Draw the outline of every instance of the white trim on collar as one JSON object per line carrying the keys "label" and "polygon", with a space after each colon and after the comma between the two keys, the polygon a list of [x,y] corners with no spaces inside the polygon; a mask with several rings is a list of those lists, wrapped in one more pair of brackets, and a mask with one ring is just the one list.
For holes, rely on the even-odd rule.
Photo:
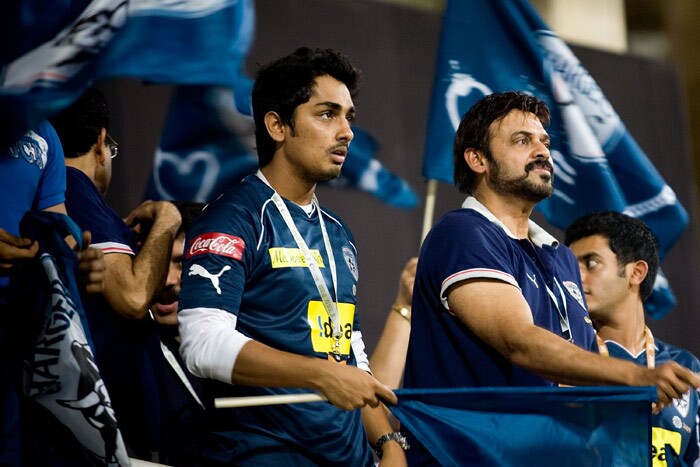
{"label": "white trim on collar", "polygon": [[[514,239],[518,239],[488,208],[481,203],[473,196],[468,196],[462,205],[462,208],[474,210],[481,214],[493,223],[501,227],[508,236]],[[531,241],[537,246],[548,245],[556,248],[559,243],[556,239],[533,221],[528,219],[528,235]]]}

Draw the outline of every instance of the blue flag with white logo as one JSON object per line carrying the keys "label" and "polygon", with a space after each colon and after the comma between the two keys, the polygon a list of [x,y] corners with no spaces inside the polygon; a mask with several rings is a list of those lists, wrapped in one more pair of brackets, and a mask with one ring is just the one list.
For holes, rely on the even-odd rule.
{"label": "blue flag with white logo", "polygon": [[241,67],[253,35],[254,15],[253,0],[185,0],[164,2],[159,0],[26,0],[21,9],[4,6],[1,24],[9,29],[7,49],[2,55],[0,78],[0,145],[9,145],[28,129],[69,105],[94,81],[106,77],[129,76],[160,83],[210,84],[228,85]]}
{"label": "blue flag with white logo", "polygon": [[6,148],[28,130],[72,103],[94,79],[103,53],[126,22],[129,0],[62,0],[25,0],[19,8],[4,4],[1,8],[0,23],[7,38],[3,43],[2,61],[0,65],[0,147]]}
{"label": "blue flag with white logo", "polygon": [[611,466],[638,466],[651,465],[651,414],[650,403],[656,400],[656,390],[652,387],[608,387],[544,388],[523,387],[517,388],[404,389],[396,391],[399,403],[388,408],[401,423],[401,428],[411,445],[407,453],[409,465],[492,466],[512,467],[541,465],[606,467]]}
{"label": "blue flag with white logo", "polygon": [[[544,23],[526,0],[450,0],[447,5],[444,17],[429,120],[423,169],[424,176],[450,183],[453,179],[452,145],[456,129],[463,114],[484,95],[499,91],[519,90],[533,94],[546,102],[552,114],[551,124],[547,130],[552,138],[551,154],[555,165],[555,190],[552,196],[537,206],[551,224],[564,229],[577,217],[595,211],[619,211],[645,221],[658,238],[662,258],[678,238],[688,223],[688,216],[672,189],[667,185],[629,133],[600,88],[567,46]],[[645,308],[654,318],[660,318],[675,306],[675,299],[661,275]]]}

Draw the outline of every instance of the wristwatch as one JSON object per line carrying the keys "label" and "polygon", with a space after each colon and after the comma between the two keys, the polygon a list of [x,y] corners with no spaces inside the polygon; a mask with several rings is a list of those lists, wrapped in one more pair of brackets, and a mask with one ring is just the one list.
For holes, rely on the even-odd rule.
{"label": "wristwatch", "polygon": [[383,453],[382,448],[385,443],[389,441],[396,441],[399,445],[404,451],[405,451],[411,448],[406,438],[399,432],[390,432],[381,436],[376,442],[374,446],[375,452],[379,458],[382,458]]}

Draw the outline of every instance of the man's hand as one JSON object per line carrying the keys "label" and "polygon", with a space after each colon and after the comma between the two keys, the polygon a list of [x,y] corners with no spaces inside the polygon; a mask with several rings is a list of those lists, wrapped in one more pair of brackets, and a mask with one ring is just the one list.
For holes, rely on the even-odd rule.
{"label": "man's hand", "polygon": [[657,410],[663,407],[671,404],[673,399],[681,399],[683,395],[691,389],[697,389],[700,385],[700,379],[697,374],[682,366],[674,362],[669,362],[652,369],[645,369],[642,379],[637,385],[657,386],[658,399]]}
{"label": "man's hand", "polygon": [[6,269],[11,268],[16,261],[32,258],[37,254],[39,246],[37,242],[27,238],[17,237],[0,228],[0,269]]}
{"label": "man's hand", "polygon": [[397,397],[388,386],[381,383],[370,374],[363,370],[353,366],[339,364],[334,362],[328,362],[324,366],[318,381],[318,388],[333,405],[345,410],[351,410],[365,406],[376,407],[384,400],[392,404],[397,403]]}
{"label": "man's hand", "polygon": [[147,236],[156,219],[163,222],[165,227],[171,229],[174,236],[181,223],[181,217],[175,205],[167,201],[153,201],[149,200],[144,202],[128,214],[124,222],[137,233],[142,240]]}
{"label": "man's hand", "polygon": [[399,289],[395,303],[410,308],[412,301],[413,290],[418,260],[417,256],[408,260],[401,273],[399,284]]}
{"label": "man's hand", "polygon": [[91,235],[89,231],[83,232],[82,250],[77,250],[78,261],[78,280],[80,284],[87,293],[100,293],[104,290],[105,272],[106,267],[102,250],[90,247]]}

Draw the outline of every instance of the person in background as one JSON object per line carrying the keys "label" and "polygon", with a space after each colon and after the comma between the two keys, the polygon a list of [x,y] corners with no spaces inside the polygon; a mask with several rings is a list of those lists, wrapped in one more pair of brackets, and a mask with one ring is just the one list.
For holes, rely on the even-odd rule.
{"label": "person in background", "polygon": [[103,94],[95,88],[89,88],[71,105],[51,120],[63,144],[67,178],[66,207],[68,214],[81,228],[92,231],[94,246],[103,250],[105,265],[105,288],[101,295],[87,298],[84,302],[97,362],[106,387],[109,393],[119,426],[130,455],[147,461],[158,447],[160,413],[157,383],[154,378],[156,361],[148,358],[147,346],[158,339],[147,318],[149,306],[165,281],[172,244],[181,222],[180,214],[172,203],[163,201],[146,201],[129,214],[125,222],[106,203],[104,197],[111,181],[113,158],[118,155],[116,142],[109,136],[109,109]]}
{"label": "person in background", "polygon": [[[9,288],[9,275],[15,264],[34,258],[40,246],[32,239],[20,237],[19,227],[20,221],[27,212],[34,210],[44,210],[65,214],[65,170],[62,147],[54,129],[48,121],[42,121],[39,125],[22,136],[0,156],[0,197],[3,201],[0,207],[0,403],[0,465],[22,465],[20,434],[20,394],[18,390],[20,375],[19,362],[12,359],[19,344],[13,341],[13,337],[23,334],[9,324],[12,317],[7,307]],[[101,250],[89,247],[91,238],[90,231],[83,232],[83,250],[78,252],[78,276],[83,290],[89,293],[100,293],[104,286],[104,262]]]}
{"label": "person in background", "polygon": [[[565,231],[565,244],[569,246],[578,260],[588,310],[597,331],[597,347],[600,354],[632,361],[644,367],[653,368],[658,364],[673,361],[696,372],[700,371],[700,360],[690,352],[654,337],[645,320],[643,303],[652,292],[659,266],[658,243],[652,232],[643,221],[614,211],[586,215],[574,221]],[[697,391],[691,388],[652,417],[652,463],[654,467],[667,465],[666,460],[674,459],[674,465],[693,466],[699,457],[698,424],[700,401]]]}
{"label": "person in background", "polygon": [[197,202],[177,202],[173,202],[180,213],[182,221],[172,247],[167,277],[164,285],[156,295],[155,300],[150,309],[160,339],[157,346],[150,349],[154,358],[164,360],[165,364],[157,367],[164,370],[157,378],[161,390],[162,430],[158,461],[169,465],[180,466],[192,466],[199,465],[202,444],[205,433],[205,408],[212,408],[212,404],[206,396],[201,379],[194,376],[185,367],[179,354],[180,340],[177,314],[181,280],[185,237],[187,232],[194,221],[201,213],[205,205]]}
{"label": "person in background", "polygon": [[316,184],[338,177],[353,137],[351,123],[355,115],[354,99],[360,75],[345,57],[329,49],[302,48],[259,69],[252,96],[260,170],[229,190],[208,206],[187,235],[179,309],[181,353],[192,374],[217,381],[214,396],[288,395],[317,391],[330,401],[217,410],[209,430],[205,461],[219,465],[370,465],[374,463],[368,439],[387,465],[405,465],[405,439],[392,429],[380,401],[397,402],[394,393],[370,374],[355,306],[358,275],[356,250],[350,230],[336,215],[320,207],[315,195]]}

